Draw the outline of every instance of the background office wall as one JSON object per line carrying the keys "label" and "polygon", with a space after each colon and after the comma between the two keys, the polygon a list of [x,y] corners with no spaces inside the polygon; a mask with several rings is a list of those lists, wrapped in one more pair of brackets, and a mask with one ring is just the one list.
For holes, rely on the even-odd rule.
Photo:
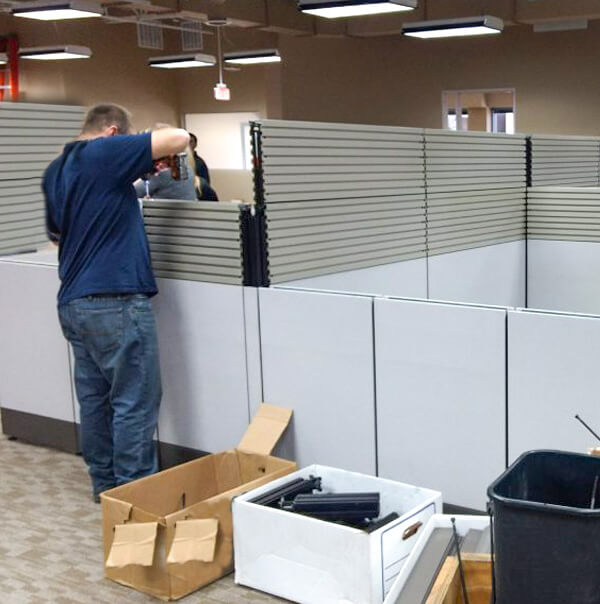
{"label": "background office wall", "polygon": [[[247,67],[238,72],[224,72],[233,94],[229,104],[213,100],[212,89],[217,80],[215,70],[193,70],[176,74],[146,68],[146,57],[162,53],[137,48],[134,26],[96,23],[39,24],[0,15],[0,34],[17,31],[24,46],[69,42],[90,45],[96,56],[91,60],[50,65],[23,64],[23,101],[89,104],[108,99],[124,104],[134,110],[136,127],[144,127],[158,118],[175,122],[183,112],[257,111],[266,117],[292,119],[354,122],[440,128],[443,90],[516,88],[518,131],[540,133],[600,134],[600,86],[593,61],[588,60],[600,52],[600,21],[591,21],[587,30],[535,34],[529,26],[511,26],[500,36],[489,39],[426,41],[402,39],[399,35],[371,38],[299,37],[227,29],[224,49],[278,45],[284,61],[281,65]],[[165,33],[166,53],[180,49],[178,33]],[[206,51],[213,52],[214,37],[206,36]]]}
{"label": "background office wall", "polygon": [[540,34],[532,32],[531,26],[507,27],[501,36],[479,39],[428,41],[403,39],[399,36],[344,39],[281,37],[280,46],[284,62],[282,74],[283,118],[292,119],[355,122],[439,128],[441,124],[441,102],[442,90],[516,88],[517,128],[518,132],[600,134],[600,85],[593,62],[588,59],[600,53],[600,22],[590,22],[588,30]]}
{"label": "background office wall", "polygon": [[[88,106],[101,102],[115,102],[123,105],[133,113],[134,126],[140,129],[148,127],[158,121],[179,124],[179,102],[175,76],[167,70],[151,69],[146,65],[147,57],[160,55],[160,52],[137,48],[135,27],[127,24],[92,23],[93,19],[82,23],[72,22],[40,23],[0,15],[0,35],[7,33],[17,33],[22,47],[68,44],[88,46],[93,50],[93,57],[86,60],[54,61],[31,61],[21,60],[21,100],[36,103],[58,103]],[[172,37],[166,32],[165,39],[166,50],[172,43]]]}

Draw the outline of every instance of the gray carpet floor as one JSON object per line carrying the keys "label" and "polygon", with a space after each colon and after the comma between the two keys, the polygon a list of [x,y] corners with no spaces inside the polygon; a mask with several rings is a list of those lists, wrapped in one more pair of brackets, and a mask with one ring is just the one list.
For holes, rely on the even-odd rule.
{"label": "gray carpet floor", "polygon": [[[160,601],[103,578],[102,542],[100,505],[91,502],[89,481],[84,463],[80,457],[8,439],[0,434],[0,604],[133,604]],[[284,602],[276,598],[235,585],[232,574],[179,601],[183,604],[252,604]]]}

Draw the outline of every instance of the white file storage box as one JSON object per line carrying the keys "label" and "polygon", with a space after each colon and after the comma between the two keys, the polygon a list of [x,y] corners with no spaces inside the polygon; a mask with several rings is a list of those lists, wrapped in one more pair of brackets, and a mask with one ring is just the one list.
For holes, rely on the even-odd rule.
{"label": "white file storage box", "polygon": [[[236,583],[304,604],[381,604],[406,561],[421,532],[433,514],[442,512],[442,498],[439,492],[393,481],[318,465],[313,465],[234,498],[233,505],[235,572]],[[380,492],[380,518],[396,511],[400,517],[371,533],[354,528],[252,503],[248,501],[296,478],[307,478],[317,476],[322,478],[323,493],[362,492]]]}

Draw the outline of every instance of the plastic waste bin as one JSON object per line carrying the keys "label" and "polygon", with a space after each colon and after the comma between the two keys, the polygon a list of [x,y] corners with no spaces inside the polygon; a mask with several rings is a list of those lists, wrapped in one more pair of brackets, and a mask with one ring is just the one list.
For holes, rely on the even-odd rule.
{"label": "plastic waste bin", "polygon": [[495,561],[496,604],[600,604],[600,478],[600,458],[574,453],[555,451],[532,451],[524,454],[497,479],[488,489],[492,512]]}

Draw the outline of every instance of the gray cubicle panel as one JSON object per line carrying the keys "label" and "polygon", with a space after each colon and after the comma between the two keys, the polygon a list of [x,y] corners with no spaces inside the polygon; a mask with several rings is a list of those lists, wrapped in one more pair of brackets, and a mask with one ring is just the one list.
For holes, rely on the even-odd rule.
{"label": "gray cubicle panel", "polygon": [[0,259],[0,332],[1,336],[0,355],[0,406],[3,433],[37,444],[50,446],[74,452],[78,449],[74,402],[71,386],[71,371],[69,347],[61,332],[56,307],[56,297],[59,286],[56,252],[42,252]]}
{"label": "gray cubicle panel", "polygon": [[63,145],[77,136],[81,128],[83,108],[72,106],[1,102],[0,107],[0,253],[4,254],[34,250],[46,242],[43,202],[41,187],[41,178],[46,167],[59,153]]}
{"label": "gray cubicle panel", "polygon": [[600,263],[600,188],[570,187],[536,187],[528,189],[528,307],[556,310],[589,313],[600,313],[600,284],[598,278],[598,267]]}
{"label": "gray cubicle panel", "polygon": [[153,269],[157,277],[240,285],[243,283],[241,228],[240,221],[240,204],[193,201],[165,200],[143,200],[144,221],[149,240]]}
{"label": "gray cubicle panel", "polygon": [[600,156],[600,138],[594,137],[548,135],[535,135],[530,136],[530,186],[568,185],[575,186],[598,186],[599,182]]}
{"label": "gray cubicle panel", "polygon": [[294,412],[291,428],[284,437],[277,453],[297,461],[300,467],[316,463],[376,475],[375,444],[375,418],[372,299],[368,297],[331,294],[311,291],[298,291],[275,288],[261,289],[259,295],[264,400],[273,404],[292,408]]}
{"label": "gray cubicle panel", "polygon": [[510,462],[514,461],[521,453],[533,449],[556,449],[586,453],[590,447],[598,446],[598,441],[573,417],[578,414],[599,433],[600,431],[600,407],[597,402],[600,389],[600,373],[597,368],[600,355],[600,316],[579,316],[571,314],[545,313],[530,311],[509,311],[508,316],[508,336],[509,364],[508,379],[509,407],[508,412],[509,424],[508,441]]}
{"label": "gray cubicle panel", "polygon": [[422,130],[392,127],[345,124],[266,120],[260,122],[261,160],[264,179],[264,201],[266,205],[270,279],[272,284],[425,257],[424,171]]}
{"label": "gray cubicle panel", "polygon": [[485,511],[487,486],[505,469],[506,349],[506,309],[379,298],[375,300],[375,343],[379,474],[383,477],[432,488],[442,491],[445,503]]}
{"label": "gray cubicle panel", "polygon": [[197,451],[213,452],[236,447],[249,422],[249,387],[246,354],[244,287],[187,280],[159,278],[159,293],[153,302],[157,320],[163,389],[159,426],[160,442]]}

